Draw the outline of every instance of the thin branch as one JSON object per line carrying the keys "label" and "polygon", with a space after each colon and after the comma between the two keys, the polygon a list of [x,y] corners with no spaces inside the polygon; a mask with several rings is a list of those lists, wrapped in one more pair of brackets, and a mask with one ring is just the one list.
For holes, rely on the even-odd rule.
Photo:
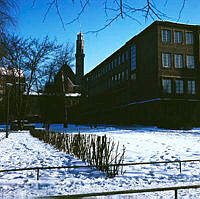
{"label": "thin branch", "polygon": [[32,7],[31,5],[32,9],[35,5],[36,0],[33,0]]}
{"label": "thin branch", "polygon": [[[107,19],[110,18],[106,24],[102,27],[97,30],[91,31],[87,31],[86,34],[89,33],[97,33],[102,30],[103,30],[109,26],[120,17],[120,18],[124,19],[125,18],[129,18],[139,23],[139,22],[134,15],[138,13],[142,15],[145,19],[146,20],[149,18],[162,20],[168,16],[155,6],[156,5],[153,0],[144,0],[144,4],[143,7],[135,8],[132,3],[131,1],[119,0],[112,0],[112,2],[108,0],[103,0],[105,16]],[[81,7],[80,11],[78,12],[76,17],[71,20],[70,22],[66,23],[66,25],[69,25],[78,21],[79,21],[82,16],[86,11],[87,6],[89,5],[91,0],[79,0],[79,4]],[[50,2],[45,13],[43,21],[45,21],[46,18],[52,7],[55,7],[60,20],[64,29],[65,29],[65,27],[63,19],[61,13],[59,9],[59,5],[58,0],[50,0]],[[179,19],[180,19],[182,11],[185,5],[186,0],[183,0],[183,4],[181,9],[179,13]],[[166,0],[164,5],[165,7],[168,1],[168,0]],[[74,3],[76,1],[74,0],[70,0]],[[111,3],[111,5],[108,5],[108,3]],[[37,0],[33,0],[34,2]],[[108,16],[110,15],[111,17]]]}
{"label": "thin branch", "polygon": [[[84,13],[86,8],[89,5],[90,0],[87,0],[83,5],[80,12],[77,14],[77,17],[72,20],[72,21],[70,21],[70,22],[66,23],[68,25],[73,23],[79,20],[82,15]],[[82,1],[81,2],[82,2]],[[81,3],[82,4],[82,3]]]}
{"label": "thin branch", "polygon": [[60,11],[59,9],[57,0],[56,0],[55,4],[58,15],[62,24],[64,30],[65,30],[65,26],[61,16]]}
{"label": "thin branch", "polygon": [[55,3],[56,0],[54,0],[50,3],[49,4],[49,5],[44,16],[43,21],[44,22],[45,21],[48,14],[50,10]]}
{"label": "thin branch", "polygon": [[92,33],[96,33],[96,34],[101,31],[105,29],[109,26],[121,16],[120,13],[119,14],[114,17],[115,18],[110,19],[108,23],[107,23],[101,28],[97,30],[89,31],[85,32],[84,34]]}
{"label": "thin branch", "polygon": [[183,3],[181,8],[179,12],[178,20],[176,21],[179,21],[181,17],[182,12],[185,6],[186,0],[183,0]]}
{"label": "thin branch", "polygon": [[123,17],[123,0],[120,0],[120,13],[122,19]]}

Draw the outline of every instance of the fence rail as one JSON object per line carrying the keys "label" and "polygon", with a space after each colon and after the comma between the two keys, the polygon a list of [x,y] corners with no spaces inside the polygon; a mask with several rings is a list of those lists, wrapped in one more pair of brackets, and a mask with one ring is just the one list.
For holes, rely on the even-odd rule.
{"label": "fence rail", "polygon": [[42,199],[49,198],[60,198],[58,199],[65,198],[69,198],[67,199],[76,198],[88,197],[103,196],[119,195],[126,194],[143,193],[153,192],[170,191],[174,191],[174,195],[175,199],[178,199],[178,190],[191,189],[195,189],[200,188],[200,185],[190,185],[186,186],[182,186],[158,188],[140,189],[131,190],[115,191],[109,192],[95,193],[81,194],[71,195],[59,196],[55,196],[37,197]]}
{"label": "fence rail", "polygon": [[[74,166],[74,165],[72,166],[59,166],[49,167],[51,166],[45,167],[34,167],[26,168],[8,169],[0,170],[0,172],[10,172],[15,171],[32,170],[36,170],[37,172],[37,180],[39,180],[39,170],[54,169],[62,169],[83,168],[95,168],[95,165],[78,165]],[[114,164],[109,164],[110,167],[111,166],[132,166],[143,165],[164,164],[179,163],[179,170],[181,174],[182,168],[181,163],[188,162],[200,162],[200,160],[175,160],[173,161],[168,161],[150,162],[144,162],[132,163]],[[108,165],[102,165],[102,167],[108,166]],[[101,167],[100,165],[99,167]]]}
{"label": "fence rail", "polygon": [[[195,189],[200,188],[200,185],[192,185],[188,186],[183,186],[171,187],[157,188],[145,189],[127,190],[121,191],[105,192],[99,193],[79,194],[75,195],[59,196],[52,196],[53,199],[54,198],[77,198],[86,197],[103,196],[114,195],[127,194],[140,193],[153,192],[170,191],[174,191],[174,195],[175,199],[178,199],[178,190],[183,189]],[[75,168],[93,168],[96,166],[84,165],[77,165],[75,166],[65,166],[45,167],[40,167],[24,168],[10,169],[0,170],[0,172],[10,172],[15,171],[32,170],[36,170],[37,174],[37,180],[39,180],[39,172],[40,170],[51,169],[56,169]],[[186,162],[200,162],[200,160],[176,160],[174,161],[170,161],[150,162],[143,162],[133,163],[115,164],[111,164],[111,166],[128,166],[145,165],[158,164],[162,164],[179,163],[179,169],[181,173],[181,163]],[[38,197],[41,198],[51,198],[51,197],[47,196],[49,197]],[[105,166],[107,165],[103,165],[101,166]]]}

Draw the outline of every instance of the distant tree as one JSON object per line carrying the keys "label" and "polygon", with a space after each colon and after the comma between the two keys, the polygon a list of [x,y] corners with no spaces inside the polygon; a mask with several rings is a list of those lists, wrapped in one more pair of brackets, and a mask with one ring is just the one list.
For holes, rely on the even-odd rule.
{"label": "distant tree", "polygon": [[[103,10],[105,14],[105,17],[106,21],[104,25],[98,29],[93,31],[87,31],[90,32],[96,33],[106,28],[114,22],[120,18],[125,19],[125,18],[129,18],[139,23],[138,16],[143,16],[146,21],[149,18],[156,20],[156,19],[161,20],[168,18],[168,14],[162,11],[164,7],[168,4],[168,0],[161,1],[163,2],[162,4],[160,0],[140,0],[136,2],[137,1],[129,0],[105,0],[101,1],[103,5]],[[71,2],[77,5],[80,9],[76,16],[70,20],[67,24],[71,24],[77,21],[81,18],[83,14],[87,13],[87,8],[94,3],[92,0],[71,0]],[[63,17],[61,12],[60,9],[63,4],[64,3],[68,4],[68,1],[64,0],[60,1],[56,0],[49,0],[47,5],[46,12],[44,15],[44,20],[45,20],[50,10],[54,8],[55,9],[60,20],[63,26],[64,27],[66,26],[65,25]],[[186,0],[180,0],[181,6],[182,7],[178,8],[177,7],[178,13],[178,20],[180,19],[181,15],[186,3]],[[33,0],[33,4],[35,4],[37,0]]]}
{"label": "distant tree", "polygon": [[72,67],[73,55],[74,51],[72,47],[67,43],[66,45],[62,45],[58,44],[56,39],[51,41],[48,36],[44,37],[43,39],[23,38],[19,36],[11,34],[6,34],[8,35],[4,35],[2,42],[5,47],[6,55],[0,62],[2,66],[12,68],[19,69],[26,77],[26,91],[28,95],[32,90],[36,92],[42,88],[46,82],[50,82],[59,69],[64,63]]}
{"label": "distant tree", "polygon": [[72,68],[73,67],[74,67],[73,63],[74,59],[74,47],[73,47],[68,43],[65,45],[61,45],[59,49],[59,50],[54,58],[51,62],[46,71],[46,73],[47,77],[45,82],[47,82],[49,83],[53,81],[53,78],[59,70],[63,65],[67,65]]}
{"label": "distant tree", "polygon": [[[67,62],[70,66],[72,59],[72,48],[68,45],[66,46],[58,44],[56,40],[51,41],[48,36],[47,36],[40,40],[39,39],[25,38],[27,39],[11,34],[5,34],[2,41],[7,55],[0,60],[0,64],[6,68],[13,69],[13,71],[17,71],[17,77],[19,77],[16,83],[21,86],[25,82],[22,82],[20,77],[25,76],[26,90],[25,89],[27,97],[32,91],[37,92],[42,89],[47,81],[50,81],[63,62]],[[28,103],[27,99],[24,103],[19,97],[19,100],[16,100],[16,107],[15,111],[17,112],[17,116],[20,121],[26,113]]]}

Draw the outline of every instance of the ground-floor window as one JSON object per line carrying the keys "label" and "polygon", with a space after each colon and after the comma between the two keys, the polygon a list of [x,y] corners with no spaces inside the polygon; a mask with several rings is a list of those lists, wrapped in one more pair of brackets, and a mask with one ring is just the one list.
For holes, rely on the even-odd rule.
{"label": "ground-floor window", "polygon": [[163,92],[167,94],[171,94],[172,92],[172,80],[168,79],[164,79],[162,80]]}
{"label": "ground-floor window", "polygon": [[163,67],[171,67],[171,54],[169,53],[162,53],[162,63]]}
{"label": "ground-floor window", "polygon": [[184,81],[182,80],[177,80],[175,81],[176,85],[176,93],[179,94],[183,94],[184,90]]}
{"label": "ground-floor window", "polygon": [[195,80],[188,80],[188,94],[196,94],[196,85]]}

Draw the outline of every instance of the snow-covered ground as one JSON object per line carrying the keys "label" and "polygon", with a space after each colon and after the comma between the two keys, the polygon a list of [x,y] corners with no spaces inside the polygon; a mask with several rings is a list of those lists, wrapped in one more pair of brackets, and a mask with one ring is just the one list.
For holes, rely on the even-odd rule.
{"label": "snow-covered ground", "polygon": [[[200,185],[200,162],[193,162],[189,163],[182,163],[182,173],[179,172],[179,165],[176,163],[171,164],[145,165],[129,166],[124,168],[125,172],[124,176],[120,175],[114,178],[108,178],[102,173],[94,169],[85,168],[79,169],[66,169],[44,170],[40,171],[40,178],[38,182],[36,179],[36,171],[20,171],[5,173],[0,173],[0,198],[27,198],[36,196],[59,195],[99,192],[121,190],[151,188],[171,186],[194,185]],[[106,135],[113,138],[117,143],[119,140],[121,148],[124,144],[126,148],[125,163],[136,162],[165,161],[172,160],[179,160],[200,159],[200,129],[196,129],[185,131],[175,131],[163,130],[152,127],[147,128],[143,127],[105,127],[101,126],[96,128],[84,127],[71,126],[64,131],[72,133],[75,132],[92,133]],[[9,137],[0,141],[0,170],[4,169],[19,168],[42,166],[49,166],[84,165],[83,162],[71,156],[57,150],[53,147],[38,140],[25,131],[20,133],[10,133]],[[140,194],[134,194],[130,196],[114,196],[111,198],[174,198],[174,191],[163,192]],[[179,190],[179,198],[200,198],[200,189],[194,190]],[[60,129],[60,126],[52,126],[53,129]],[[109,197],[100,197],[104,199]]]}

